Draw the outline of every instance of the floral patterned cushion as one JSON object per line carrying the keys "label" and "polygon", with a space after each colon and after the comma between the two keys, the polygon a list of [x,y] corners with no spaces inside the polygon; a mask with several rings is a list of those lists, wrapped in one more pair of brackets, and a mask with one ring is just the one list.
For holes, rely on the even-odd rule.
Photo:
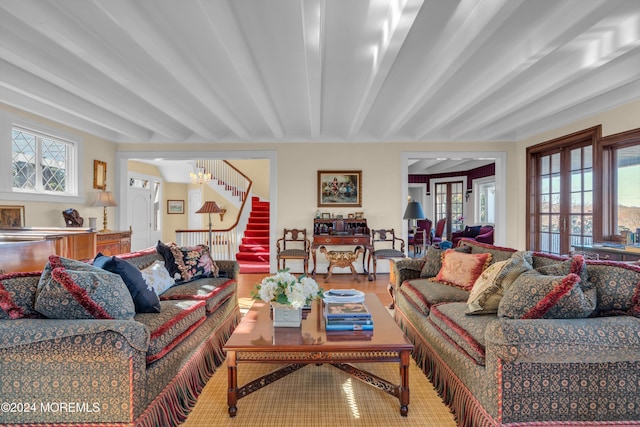
{"label": "floral patterned cushion", "polygon": [[595,302],[585,295],[580,284],[580,277],[573,272],[565,276],[555,276],[542,274],[535,270],[522,273],[506,291],[498,307],[498,316],[515,319],[533,319],[548,318],[563,319],[588,317],[595,308]]}
{"label": "floral patterned cushion", "polygon": [[[433,246],[428,246],[426,252],[424,259],[426,260],[421,271],[420,278],[431,278],[436,276],[440,270],[442,266],[442,256],[446,250],[437,248]],[[467,253],[471,253],[471,247],[467,246],[453,248],[458,252]]]}
{"label": "floral patterned cushion", "polygon": [[513,254],[509,260],[496,262],[488,267],[480,276],[474,284],[467,302],[468,314],[474,314],[495,313],[502,298],[504,293],[521,274],[532,269],[532,264],[531,252],[520,251]]}
{"label": "floral patterned cushion", "polygon": [[461,288],[467,290],[471,290],[474,284],[477,279],[491,262],[492,255],[488,253],[478,254],[470,254],[458,252],[452,249],[449,249],[444,252],[442,263],[442,267],[434,280]]}
{"label": "floral patterned cushion", "polygon": [[120,276],[83,262],[52,255],[41,275],[36,295],[35,309],[48,318],[67,319],[132,319],[135,312],[135,307],[129,291]]}
{"label": "floral patterned cushion", "polygon": [[20,272],[0,275],[0,319],[38,318],[43,316],[34,309],[36,292],[38,283],[38,279],[41,275],[41,272]]}
{"label": "floral patterned cushion", "polygon": [[207,246],[203,245],[181,247],[175,244],[169,244],[172,253],[181,276],[182,281],[190,281],[199,277],[212,275],[213,277],[217,277],[219,270],[217,266],[211,257]]}
{"label": "floral patterned cushion", "polygon": [[164,261],[157,260],[151,265],[141,270],[142,277],[146,284],[159,296],[175,284],[175,280],[170,276],[168,270],[166,269]]}

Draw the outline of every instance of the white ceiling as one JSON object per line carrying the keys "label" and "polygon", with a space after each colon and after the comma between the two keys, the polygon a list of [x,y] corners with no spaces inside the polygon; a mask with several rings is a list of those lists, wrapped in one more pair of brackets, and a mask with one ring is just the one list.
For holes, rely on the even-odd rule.
{"label": "white ceiling", "polygon": [[0,102],[65,124],[115,142],[378,141],[477,141],[521,139],[640,98],[640,0],[111,0],[0,0]]}

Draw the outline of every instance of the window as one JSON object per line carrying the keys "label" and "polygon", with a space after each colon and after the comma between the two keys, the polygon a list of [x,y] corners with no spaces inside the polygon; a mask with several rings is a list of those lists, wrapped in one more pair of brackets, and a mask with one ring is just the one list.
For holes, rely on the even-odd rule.
{"label": "window", "polygon": [[625,243],[631,243],[638,242],[638,232],[640,228],[640,191],[637,186],[640,181],[640,129],[604,137],[596,147],[596,152],[598,164],[602,165],[602,187],[598,189],[598,199],[603,201],[601,208],[603,215],[601,239],[608,240],[621,241]]}
{"label": "window", "polygon": [[477,212],[478,219],[476,222],[483,224],[495,224],[495,196],[496,186],[495,181],[490,181],[492,182],[481,183],[477,185],[475,192],[478,196],[476,200],[475,212]]}
{"label": "window", "polygon": [[529,214],[527,218],[528,244],[529,249],[555,254],[565,254],[571,252],[574,245],[589,245],[593,243],[595,233],[594,202],[593,147],[600,134],[600,128],[596,127],[551,141],[527,148],[527,175],[529,179],[527,186],[527,210]]}
{"label": "window", "polygon": [[13,126],[12,131],[12,191],[31,193],[65,195],[73,196],[77,195],[77,186],[75,182],[76,160],[75,161],[76,149],[75,143],[31,130]]}

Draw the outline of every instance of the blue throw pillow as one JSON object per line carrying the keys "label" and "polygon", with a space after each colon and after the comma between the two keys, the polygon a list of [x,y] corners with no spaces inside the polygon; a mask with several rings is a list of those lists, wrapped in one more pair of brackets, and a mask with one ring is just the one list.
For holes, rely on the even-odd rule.
{"label": "blue throw pillow", "polygon": [[156,293],[146,283],[139,269],[123,259],[113,256],[104,256],[99,252],[94,260],[93,265],[120,276],[126,285],[134,302],[136,313],[160,313],[160,302]]}

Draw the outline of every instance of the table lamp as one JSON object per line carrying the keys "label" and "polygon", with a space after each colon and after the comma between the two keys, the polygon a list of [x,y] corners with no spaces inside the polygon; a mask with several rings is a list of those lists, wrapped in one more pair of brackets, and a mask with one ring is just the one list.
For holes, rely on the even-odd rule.
{"label": "table lamp", "polygon": [[113,197],[113,193],[109,191],[104,190],[98,193],[97,192],[97,197],[91,205],[95,207],[103,207],[103,229],[98,232],[107,232],[112,231],[107,228],[107,207],[117,207],[118,205]]}

